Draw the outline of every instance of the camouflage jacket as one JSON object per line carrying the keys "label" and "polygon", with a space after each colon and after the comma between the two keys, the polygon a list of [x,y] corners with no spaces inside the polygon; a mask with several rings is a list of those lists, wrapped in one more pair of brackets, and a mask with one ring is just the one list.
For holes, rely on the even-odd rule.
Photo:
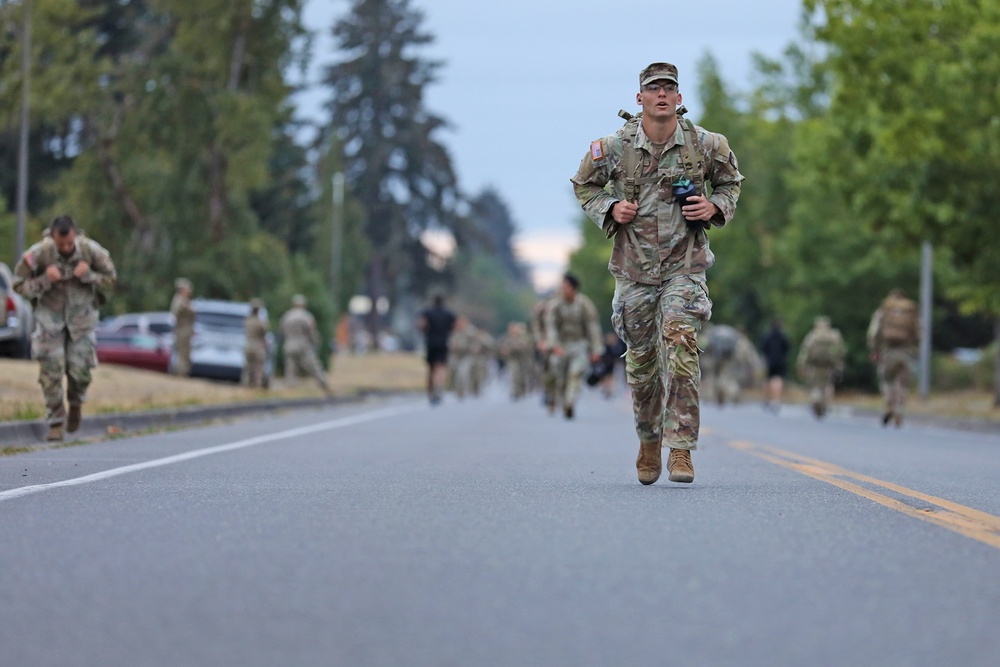
{"label": "camouflage jacket", "polygon": [[[706,233],[698,232],[694,238],[688,265],[689,228],[673,196],[671,184],[685,177],[712,186],[708,198],[720,211],[709,223],[720,228],[732,219],[743,181],[736,158],[723,135],[709,132],[694,124],[691,129],[698,139],[694,150],[687,149],[697,162],[692,173],[684,167],[684,147],[692,138],[679,121],[674,135],[666,142],[658,161],[654,156],[655,148],[643,131],[641,123],[633,120],[639,126],[634,131],[634,147],[629,146],[629,123],[614,134],[593,142],[571,182],[578,200],[586,213],[615,242],[608,268],[614,276],[645,284],[658,285],[679,275],[705,272],[714,262]],[[626,149],[639,152],[634,162],[637,173],[630,175],[638,181],[637,214],[623,234],[621,226],[613,220],[610,210],[615,203],[626,199]]]}
{"label": "camouflage jacket", "polygon": [[499,346],[499,352],[501,357],[510,361],[526,361],[533,357],[534,346],[531,336],[524,332],[517,334],[508,334],[501,339]]}
{"label": "camouflage jacket", "polygon": [[295,307],[284,313],[280,322],[280,331],[283,341],[284,352],[299,352],[310,349],[315,350],[319,342],[319,338],[316,323],[312,314],[304,308]]}
{"label": "camouflage jacket", "polygon": [[250,314],[245,318],[244,325],[246,338],[245,345],[245,349],[257,351],[266,350],[266,339],[269,329],[269,325],[255,314]]}
{"label": "camouflage jacket", "polygon": [[[91,239],[78,233],[74,252],[68,257],[61,256],[52,238],[44,239],[27,250],[15,267],[13,285],[15,291],[33,302],[37,328],[52,334],[58,334],[66,329],[73,340],[91,334],[99,320],[99,308],[105,298],[104,293],[112,289],[117,281],[116,269],[107,250]],[[47,267],[57,266],[64,278],[53,283],[46,274]],[[86,262],[90,268],[81,278],[74,277],[73,272],[79,262]]]}
{"label": "camouflage jacket", "polygon": [[583,294],[577,293],[572,304],[561,297],[553,301],[546,313],[546,329],[549,348],[571,345],[575,343],[585,343],[591,354],[601,354],[604,350],[598,313],[592,301]]}
{"label": "camouflage jacket", "polygon": [[189,337],[193,334],[196,317],[196,314],[191,304],[190,298],[177,293],[172,299],[170,307],[170,311],[174,318],[174,332],[175,336],[181,336],[185,335]]}
{"label": "camouflage jacket", "polygon": [[478,348],[477,331],[471,324],[467,324],[464,328],[455,330],[449,340],[449,350],[452,355],[457,358],[467,357],[475,354]]}

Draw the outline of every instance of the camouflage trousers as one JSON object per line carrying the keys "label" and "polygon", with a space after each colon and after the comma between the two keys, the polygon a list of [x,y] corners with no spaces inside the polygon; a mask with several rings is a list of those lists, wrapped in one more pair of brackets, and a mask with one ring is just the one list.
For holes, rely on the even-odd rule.
{"label": "camouflage trousers", "polygon": [[554,397],[564,407],[574,406],[581,387],[584,375],[588,367],[588,346],[586,341],[578,341],[564,345],[562,355],[552,355],[552,363],[554,368],[555,388]]}
{"label": "camouflage trousers", "polygon": [[191,333],[185,333],[177,334],[175,331],[174,347],[176,355],[175,363],[173,369],[174,374],[182,377],[189,376],[191,368]]}
{"label": "camouflage trousers", "polygon": [[285,371],[285,378],[289,381],[295,381],[304,375],[314,377],[322,388],[328,388],[328,381],[326,375],[313,349],[307,347],[299,349],[286,350],[284,355]]}
{"label": "camouflage trousers", "polygon": [[245,347],[245,365],[243,373],[243,383],[250,387],[264,387],[264,368],[266,353],[264,346],[256,345]]}
{"label": "camouflage trousers", "polygon": [[475,359],[470,355],[453,356],[452,361],[452,368],[451,381],[452,389],[459,398],[464,398],[467,394],[474,395],[474,371]]}
{"label": "camouflage trousers", "polygon": [[65,396],[70,405],[80,405],[85,402],[87,390],[92,380],[91,370],[97,366],[96,341],[93,332],[73,340],[67,330],[55,334],[39,330],[35,331],[32,344],[32,357],[40,363],[39,379],[46,405],[46,419],[49,424],[62,424],[66,418],[66,409],[64,399],[63,376],[67,378]]}
{"label": "camouflage trousers", "polygon": [[833,400],[834,392],[834,380],[837,370],[831,367],[825,367],[811,366],[804,369],[804,378],[809,389],[809,396],[810,404],[822,408],[826,409]]}
{"label": "camouflage trousers", "polygon": [[878,365],[878,374],[881,391],[887,411],[902,415],[911,382],[912,367],[916,359],[916,351],[911,348],[884,348],[880,351]]}
{"label": "camouflage trousers", "polygon": [[696,337],[702,326],[711,317],[712,305],[703,275],[677,276],[657,286],[641,284],[617,277],[613,303],[612,324],[617,334],[627,345],[626,374],[632,395],[635,426],[641,443],[660,442],[663,447],[694,450],[697,444],[700,425],[699,395],[701,375]]}
{"label": "camouflage trousers", "polygon": [[511,396],[515,399],[520,399],[526,394],[528,385],[529,364],[533,361],[519,357],[511,357],[508,361],[507,365],[511,388]]}

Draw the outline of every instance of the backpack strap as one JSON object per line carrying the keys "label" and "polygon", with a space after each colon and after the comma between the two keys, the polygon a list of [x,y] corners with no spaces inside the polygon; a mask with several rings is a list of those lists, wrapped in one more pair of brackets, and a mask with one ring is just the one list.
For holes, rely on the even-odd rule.
{"label": "backpack strap", "polygon": [[[637,201],[639,192],[639,186],[646,183],[659,181],[654,177],[641,177],[637,173],[641,165],[639,150],[635,145],[635,140],[641,120],[641,114],[627,120],[622,136],[625,183],[624,195],[626,200],[633,203]],[[622,226],[625,230],[628,241],[634,247],[644,271],[648,272],[651,267],[651,262],[639,244],[638,239],[631,223]]]}
{"label": "backpack strap", "polygon": [[[697,195],[704,196],[705,171],[703,158],[700,150],[694,151],[700,144],[697,132],[690,120],[683,117],[678,117],[678,121],[687,139],[679,148],[686,177],[694,184]],[[698,231],[694,230],[689,225],[687,247],[685,255],[685,271],[690,274],[694,247]]]}

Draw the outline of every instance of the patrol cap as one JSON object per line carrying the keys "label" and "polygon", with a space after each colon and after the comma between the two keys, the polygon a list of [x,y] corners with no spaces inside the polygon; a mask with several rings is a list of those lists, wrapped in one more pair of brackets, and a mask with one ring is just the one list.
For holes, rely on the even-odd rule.
{"label": "patrol cap", "polygon": [[175,289],[179,289],[183,288],[192,289],[192,285],[191,281],[187,279],[182,277],[175,280]]}
{"label": "patrol cap", "polygon": [[295,294],[292,298],[292,304],[295,306],[305,306],[307,302],[306,297],[301,294]]}
{"label": "patrol cap", "polygon": [[678,72],[677,67],[672,64],[663,62],[656,63],[652,63],[642,70],[639,79],[640,87],[657,80],[665,79],[678,85]]}

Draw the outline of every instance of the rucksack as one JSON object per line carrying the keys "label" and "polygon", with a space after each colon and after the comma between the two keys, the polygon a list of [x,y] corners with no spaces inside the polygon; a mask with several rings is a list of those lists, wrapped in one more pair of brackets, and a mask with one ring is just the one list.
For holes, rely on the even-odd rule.
{"label": "rucksack", "polygon": [[738,342],[738,336],[735,330],[725,325],[718,325],[711,329],[707,348],[707,352],[714,358],[720,360],[726,360],[730,359],[734,356]]}
{"label": "rucksack", "polygon": [[907,345],[915,343],[918,319],[916,304],[907,298],[891,297],[884,301],[882,307],[882,315],[880,333],[882,341],[891,345]]}
{"label": "rucksack", "polygon": [[820,329],[813,332],[806,354],[806,362],[810,365],[821,367],[836,367],[841,361],[841,338],[833,329]]}

